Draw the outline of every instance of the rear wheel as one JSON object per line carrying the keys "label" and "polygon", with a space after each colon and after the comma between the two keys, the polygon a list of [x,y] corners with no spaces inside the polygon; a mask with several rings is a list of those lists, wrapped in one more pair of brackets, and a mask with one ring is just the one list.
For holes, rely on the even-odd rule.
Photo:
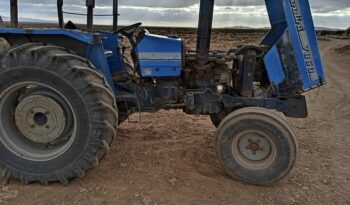
{"label": "rear wheel", "polygon": [[3,179],[7,181],[11,178],[18,178],[25,184],[37,181],[44,185],[57,181],[66,184],[70,179],[83,176],[87,170],[97,165],[102,157],[107,153],[116,133],[116,126],[118,121],[114,95],[103,76],[97,72],[93,66],[86,60],[61,47],[51,46],[40,44],[26,44],[6,51],[0,57],[0,167]]}
{"label": "rear wheel", "polygon": [[263,185],[270,184],[278,181],[287,175],[292,169],[295,163],[297,155],[297,145],[295,136],[288,122],[276,114],[268,110],[260,108],[243,108],[228,115],[221,123],[216,133],[216,148],[219,159],[228,174],[233,178],[251,184]]}

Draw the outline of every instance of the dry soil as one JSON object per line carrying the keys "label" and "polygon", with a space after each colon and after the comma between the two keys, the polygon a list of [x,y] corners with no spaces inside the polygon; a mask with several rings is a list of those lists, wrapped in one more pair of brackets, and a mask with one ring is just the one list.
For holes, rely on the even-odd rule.
{"label": "dry soil", "polygon": [[[322,55],[328,78],[328,84],[320,89],[307,94],[310,116],[306,119],[289,119],[293,126],[298,136],[300,154],[295,168],[287,178],[272,186],[251,186],[231,179],[225,175],[216,158],[214,147],[214,127],[207,116],[188,116],[179,111],[162,111],[152,114],[143,114],[141,123],[125,123],[119,127],[117,137],[109,155],[104,159],[98,167],[87,173],[85,177],[74,180],[68,185],[53,184],[48,187],[43,187],[37,184],[23,186],[17,181],[13,181],[8,185],[0,187],[0,204],[23,204],[27,205],[56,204],[140,204],[148,205],[160,204],[206,204],[210,205],[243,204],[340,204],[350,204],[350,53],[349,48],[350,40],[333,39],[324,39],[320,42]],[[258,42],[257,34],[245,35],[244,36],[218,33],[213,38],[213,49],[227,49],[234,44],[239,44],[248,41]],[[195,46],[195,35],[183,34],[191,48]],[[137,121],[137,115],[132,117]]]}

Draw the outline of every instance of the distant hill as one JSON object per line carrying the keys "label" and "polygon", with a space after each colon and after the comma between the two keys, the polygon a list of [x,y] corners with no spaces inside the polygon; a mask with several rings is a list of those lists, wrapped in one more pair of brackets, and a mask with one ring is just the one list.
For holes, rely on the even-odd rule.
{"label": "distant hill", "polygon": [[[269,27],[263,27],[257,28],[253,27],[239,26],[234,26],[230,27],[224,27],[227,29],[232,29],[245,30],[243,29],[252,30],[267,30],[271,28]],[[342,29],[331,28],[323,27],[316,27],[316,30],[319,31],[341,31]],[[349,27],[348,30],[350,29]]]}
{"label": "distant hill", "polygon": [[[32,18],[24,18],[20,17],[19,20],[19,22],[28,23],[54,23],[54,21],[45,20]],[[10,17],[8,17],[4,16],[3,18],[2,16],[2,20],[5,22],[9,22],[10,21]]]}
{"label": "distant hill", "polygon": [[342,31],[340,30],[345,31],[342,29],[330,28],[324,27],[316,27],[316,30],[319,31]]}
{"label": "distant hill", "polygon": [[[260,28],[245,26],[229,26],[231,27],[216,28],[219,29],[224,29],[243,30],[268,30],[271,28],[269,27],[260,27]],[[50,24],[52,23],[56,23],[56,21],[45,20],[41,19],[29,18],[24,18],[20,17],[19,20],[20,23],[46,23]],[[319,31],[329,31],[333,32],[340,31],[345,31],[342,29],[331,28],[323,27],[316,27],[316,30]],[[1,15],[0,17],[0,23],[3,22],[8,22],[10,21],[10,17],[3,16],[1,20]],[[350,27],[345,30],[350,31]],[[153,26],[148,26],[151,27],[155,27]]]}
{"label": "distant hill", "polygon": [[255,28],[244,26],[232,26],[230,27],[224,27],[227,29],[257,29]]}

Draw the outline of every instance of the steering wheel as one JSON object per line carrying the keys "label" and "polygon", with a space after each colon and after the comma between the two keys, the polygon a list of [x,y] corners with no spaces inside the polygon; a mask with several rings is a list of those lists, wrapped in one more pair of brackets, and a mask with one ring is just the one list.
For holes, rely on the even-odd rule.
{"label": "steering wheel", "polygon": [[132,39],[132,38],[134,34],[137,30],[142,24],[141,22],[128,26],[124,27],[120,29],[119,29],[112,34],[115,34],[120,33],[130,39]]}

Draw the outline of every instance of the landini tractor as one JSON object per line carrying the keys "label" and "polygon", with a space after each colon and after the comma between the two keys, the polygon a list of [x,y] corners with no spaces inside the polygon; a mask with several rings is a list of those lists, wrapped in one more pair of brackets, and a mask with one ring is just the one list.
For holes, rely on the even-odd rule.
{"label": "landini tractor", "polygon": [[[268,16],[271,23],[271,29],[258,45],[245,45],[225,51],[210,51],[210,43],[215,0],[201,0],[196,51],[186,50],[183,38],[154,35],[142,27],[140,22],[117,30],[118,2],[114,1],[113,32],[93,31],[93,22],[95,0],[87,0],[87,30],[78,30],[71,21],[64,26],[62,0],[57,1],[59,25],[58,29],[32,29],[18,28],[17,0],[11,0],[11,27],[0,29],[0,37],[5,38],[11,47],[0,52],[0,165],[2,177],[6,182],[15,177],[25,184],[37,181],[45,186],[54,181],[66,184],[72,179],[83,176],[90,169],[98,165],[101,159],[105,156],[117,134],[117,125],[127,121],[132,113],[155,112],[162,109],[181,109],[187,114],[208,115],[217,129],[215,136],[215,145],[218,158],[227,174],[233,178],[250,184],[263,185],[274,183],[285,177],[293,168],[297,155],[297,142],[292,128],[282,115],[287,117],[304,118],[308,115],[304,93],[325,84],[326,80],[321,60],[309,3],[307,0],[265,0]],[[128,40],[132,46],[130,62],[121,41]]]}

